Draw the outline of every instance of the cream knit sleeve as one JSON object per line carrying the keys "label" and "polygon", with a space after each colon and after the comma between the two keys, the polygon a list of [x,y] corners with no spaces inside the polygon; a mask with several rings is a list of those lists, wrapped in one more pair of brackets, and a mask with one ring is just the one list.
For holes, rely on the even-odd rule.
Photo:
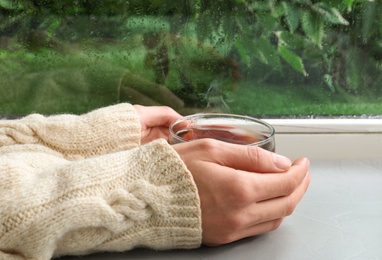
{"label": "cream knit sleeve", "polygon": [[98,109],[83,115],[71,115],[67,114],[50,116],[46,117],[39,114],[33,114],[18,120],[0,120],[0,147],[23,144],[26,149],[32,150],[48,148],[61,154],[68,159],[80,159],[112,152],[125,150],[137,147],[140,143],[140,124],[138,116],[133,106],[129,104],[124,103]]}
{"label": "cream knit sleeve", "polygon": [[201,240],[201,214],[197,189],[191,175],[178,155],[165,140],[158,140],[145,145],[129,150],[76,161],[70,161],[54,155],[40,152],[15,152],[0,154],[0,259],[37,259],[41,260],[62,255],[78,255],[101,251],[123,251],[138,247],[148,247],[156,249],[185,248],[199,247]]}

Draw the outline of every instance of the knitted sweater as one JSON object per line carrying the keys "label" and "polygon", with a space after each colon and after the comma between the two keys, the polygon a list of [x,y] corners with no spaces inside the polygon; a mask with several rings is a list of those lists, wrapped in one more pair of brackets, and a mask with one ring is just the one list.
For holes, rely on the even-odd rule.
{"label": "knitted sweater", "polygon": [[130,104],[120,104],[96,110],[84,115],[58,115],[47,117],[34,114],[18,120],[0,120],[0,259],[47,259],[63,255],[79,255],[102,251],[123,251],[138,247],[147,247],[155,249],[186,248],[198,247],[201,242],[201,218],[200,205],[197,189],[190,173],[178,155],[165,140],[157,140],[145,145],[140,146],[140,122],[135,109]]}

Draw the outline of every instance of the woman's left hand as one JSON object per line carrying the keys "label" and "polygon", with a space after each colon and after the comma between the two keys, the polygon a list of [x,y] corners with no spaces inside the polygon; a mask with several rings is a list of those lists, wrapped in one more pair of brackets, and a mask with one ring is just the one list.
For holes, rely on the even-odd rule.
{"label": "woman's left hand", "polygon": [[140,119],[141,127],[141,144],[145,144],[152,141],[156,139],[163,138],[168,141],[169,139],[169,125],[175,120],[181,117],[181,115],[171,108],[166,106],[148,106],[134,105]]}

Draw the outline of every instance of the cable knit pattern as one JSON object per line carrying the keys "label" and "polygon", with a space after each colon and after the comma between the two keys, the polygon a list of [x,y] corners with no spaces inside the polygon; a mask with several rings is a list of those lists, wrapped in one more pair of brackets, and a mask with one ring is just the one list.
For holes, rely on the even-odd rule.
{"label": "cable knit pattern", "polygon": [[[128,105],[118,105],[92,112],[82,116],[68,116],[70,123],[58,119],[67,116],[58,116],[46,118],[37,115],[12,122],[6,121],[1,123],[0,176],[0,259],[47,259],[63,255],[79,255],[102,251],[123,251],[138,247],[148,247],[156,249],[185,248],[193,248],[201,245],[201,214],[197,189],[188,170],[177,154],[165,140],[157,140],[143,146],[137,146],[136,133],[130,133],[118,138],[115,133],[122,133],[125,119],[121,119],[123,110],[132,116],[132,107]],[[82,132],[86,142],[72,145],[68,139],[73,130],[69,126],[83,126]],[[94,140],[104,137],[107,133],[114,133],[109,140],[109,146],[103,141],[100,146]],[[130,129],[140,130],[137,119],[129,122]],[[99,123],[103,113],[110,115],[107,124]],[[121,139],[130,140],[130,144],[120,144]],[[66,134],[61,135],[60,127],[66,130]],[[93,153],[91,147],[100,148]],[[73,155],[83,158],[73,160]],[[53,133],[58,134],[57,138],[53,138]],[[37,118],[38,124],[31,118]],[[53,122],[57,122],[58,126],[53,126]],[[136,147],[128,150],[127,147]]]}

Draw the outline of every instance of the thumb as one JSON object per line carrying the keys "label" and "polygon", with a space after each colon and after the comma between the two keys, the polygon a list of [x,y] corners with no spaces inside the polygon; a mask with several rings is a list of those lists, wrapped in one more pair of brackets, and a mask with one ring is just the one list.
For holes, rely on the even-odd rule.
{"label": "thumb", "polygon": [[141,122],[142,128],[145,129],[158,126],[168,127],[174,120],[178,119],[181,115],[171,108],[166,106],[149,106],[133,105],[136,110]]}

